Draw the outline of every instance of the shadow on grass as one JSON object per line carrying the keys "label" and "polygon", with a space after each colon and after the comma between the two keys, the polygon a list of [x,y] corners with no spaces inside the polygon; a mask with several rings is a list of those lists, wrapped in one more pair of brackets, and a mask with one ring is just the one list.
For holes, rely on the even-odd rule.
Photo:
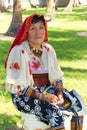
{"label": "shadow on grass", "polygon": [[72,76],[74,80],[74,78],[78,80],[80,78],[85,79],[87,75],[87,69],[75,69],[74,67],[74,69],[70,67],[61,67],[65,74],[65,76],[69,77],[70,78],[71,77],[72,79]]}
{"label": "shadow on grass", "polygon": [[23,130],[22,125],[22,121],[21,123],[21,127],[17,126],[17,122],[20,118],[20,117],[16,115],[17,116],[12,115],[2,114],[0,114],[0,130]]}
{"label": "shadow on grass", "polygon": [[80,59],[86,60],[87,58],[87,37],[83,37],[77,36],[77,31],[70,30],[64,31],[65,30],[61,31],[58,31],[57,29],[52,31],[50,29],[49,32],[49,43],[52,44],[56,51],[58,59],[63,60],[69,61],[74,60],[72,61],[78,60],[82,60]]}

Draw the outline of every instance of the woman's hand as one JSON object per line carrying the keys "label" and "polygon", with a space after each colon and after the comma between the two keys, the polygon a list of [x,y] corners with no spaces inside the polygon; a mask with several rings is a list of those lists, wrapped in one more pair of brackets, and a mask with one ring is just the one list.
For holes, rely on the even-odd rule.
{"label": "woman's hand", "polygon": [[56,106],[61,106],[64,102],[64,100],[63,95],[58,95],[58,96],[51,94],[45,94],[44,97],[44,101],[48,102]]}
{"label": "woman's hand", "polygon": [[57,96],[58,98],[57,104],[55,105],[60,106],[64,103],[64,99],[62,94],[61,94]]}
{"label": "woman's hand", "polygon": [[44,101],[48,102],[54,105],[56,105],[58,101],[58,97],[55,95],[48,93],[50,94],[45,94],[44,97]]}

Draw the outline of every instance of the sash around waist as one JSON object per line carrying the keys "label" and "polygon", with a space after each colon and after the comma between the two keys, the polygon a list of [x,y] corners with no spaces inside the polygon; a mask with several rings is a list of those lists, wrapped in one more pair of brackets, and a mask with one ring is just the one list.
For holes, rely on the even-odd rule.
{"label": "sash around waist", "polygon": [[49,84],[50,82],[48,77],[48,73],[45,73],[41,74],[33,74],[34,84],[34,85],[38,87],[42,87]]}

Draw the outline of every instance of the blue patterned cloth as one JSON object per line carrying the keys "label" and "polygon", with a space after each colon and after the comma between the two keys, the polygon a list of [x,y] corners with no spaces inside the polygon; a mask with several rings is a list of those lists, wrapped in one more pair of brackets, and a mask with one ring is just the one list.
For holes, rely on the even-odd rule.
{"label": "blue patterned cloth", "polygon": [[[25,96],[26,95],[21,95],[21,96],[14,94],[12,94],[12,99],[13,103],[18,110],[25,113],[34,114],[37,116],[38,120],[39,120],[54,128],[62,125],[63,121],[63,116],[64,116],[62,112],[59,107],[57,107],[51,104],[44,101],[40,101],[40,100]],[[46,90],[46,85],[45,87],[40,87],[37,89],[41,92],[44,92],[45,88]],[[54,90],[53,88],[49,90],[49,92],[54,94]]]}

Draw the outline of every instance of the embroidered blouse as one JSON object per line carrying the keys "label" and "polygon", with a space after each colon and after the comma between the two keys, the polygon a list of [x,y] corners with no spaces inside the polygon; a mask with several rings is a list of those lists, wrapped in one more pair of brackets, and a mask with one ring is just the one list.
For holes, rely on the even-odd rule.
{"label": "embroidered blouse", "polygon": [[29,86],[33,87],[34,83],[33,77],[32,74],[48,73],[49,80],[52,84],[56,82],[56,81],[63,80],[63,73],[60,68],[58,64],[57,57],[56,59],[56,54],[54,49],[50,44],[43,42],[42,44],[42,48],[43,50],[41,58],[39,58],[33,55],[33,53],[31,52],[27,41],[23,41],[21,45],[18,45],[13,48],[9,55],[8,60],[6,72],[6,88],[12,93],[16,93],[23,90],[28,86]]}

